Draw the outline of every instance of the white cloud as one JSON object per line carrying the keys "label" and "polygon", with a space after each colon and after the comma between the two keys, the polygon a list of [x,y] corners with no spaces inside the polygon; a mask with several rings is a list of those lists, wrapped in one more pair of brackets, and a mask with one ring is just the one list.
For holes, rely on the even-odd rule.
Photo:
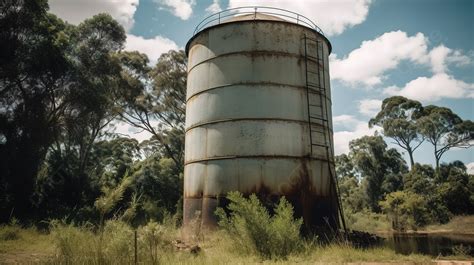
{"label": "white cloud", "polygon": [[474,175],[474,162],[470,162],[472,163],[469,163],[466,165],[467,169],[467,173],[473,175]]}
{"label": "white cloud", "polygon": [[122,122],[117,122],[117,123],[113,125],[115,126],[114,133],[124,136],[129,136],[127,137],[133,138],[139,141],[140,142],[146,140],[148,140],[152,135],[152,134],[146,131],[138,129],[129,125],[129,124]]}
{"label": "white cloud", "polygon": [[439,100],[442,98],[474,98],[474,83],[467,83],[460,80],[457,80],[453,77],[445,73],[439,73],[429,77],[419,77],[409,82],[403,87],[392,86],[388,87],[384,90],[384,93],[390,95],[401,95],[413,99],[421,101],[430,102]]}
{"label": "white cloud", "polygon": [[343,58],[338,58],[335,53],[330,56],[330,64],[331,77],[347,83],[353,86],[362,85],[368,88],[382,83],[387,77],[386,73],[390,70],[395,69],[403,61],[408,61],[413,64],[429,66],[434,74],[441,73],[446,73],[448,64],[464,65],[469,64],[471,60],[468,56],[462,54],[461,51],[453,50],[441,45],[434,48],[429,51],[428,46],[429,40],[421,32],[413,36],[408,36],[404,31],[392,31],[384,34],[372,40],[363,41],[359,48],[352,51]]}
{"label": "white cloud", "polygon": [[423,34],[419,33],[411,37],[404,32],[400,31],[392,31],[384,34],[372,40],[362,42],[361,46],[349,53],[349,55],[339,60],[335,54],[330,57],[330,62],[331,78],[338,79],[347,82],[353,85],[360,83],[371,86],[381,83],[386,76],[384,75],[386,71],[396,68],[402,60],[408,60],[419,63],[427,62],[427,40]]}
{"label": "white cloud", "polygon": [[366,99],[368,100],[363,100],[359,101],[359,111],[360,113],[365,115],[371,117],[375,116],[380,110],[381,109],[382,101],[381,100],[373,99]]}
{"label": "white cloud", "polygon": [[333,117],[333,124],[336,126],[341,126],[347,128],[352,128],[358,124],[356,123],[360,122],[354,116],[350,115],[344,115],[341,115]]}
{"label": "white cloud", "polygon": [[174,15],[182,19],[182,20],[186,20],[189,19],[193,12],[193,7],[196,3],[195,0],[153,0],[165,9],[169,11]]}
{"label": "white cloud", "polygon": [[349,142],[355,139],[368,135],[374,135],[376,128],[369,128],[367,122],[361,121],[356,119],[350,115],[342,115],[334,117],[334,123],[345,121],[353,124],[352,130],[338,131],[334,132],[334,147],[336,155],[349,152]]}
{"label": "white cloud", "polygon": [[146,54],[150,60],[150,63],[154,65],[161,54],[167,52],[172,49],[175,50],[179,49],[178,45],[173,41],[164,37],[160,36],[156,36],[152,39],[146,39],[140,36],[130,35],[132,34],[127,34],[127,38],[125,46],[125,50],[132,51],[138,51]]}
{"label": "white cloud", "polygon": [[78,24],[84,20],[93,16],[99,13],[108,13],[122,25],[125,29],[127,31],[133,27],[134,22],[133,18],[140,0],[100,0],[102,1],[94,0],[49,0],[50,12],[67,21],[72,24]]}
{"label": "white cloud", "polygon": [[464,55],[459,51],[454,51],[448,48],[443,45],[441,45],[432,49],[429,54],[431,66],[434,73],[442,73],[447,72],[447,64],[454,63],[458,65],[465,65],[470,63],[470,58]]}
{"label": "white cloud", "polygon": [[229,8],[248,6],[260,6],[275,7],[289,10],[298,13],[307,17],[310,19],[323,30],[326,35],[331,36],[340,34],[346,29],[362,23],[367,17],[371,0],[355,0],[351,1],[343,0],[324,1],[304,0],[281,0],[277,1],[273,0],[229,0]]}
{"label": "white cloud", "polygon": [[210,13],[216,13],[222,11],[222,9],[219,2],[221,1],[219,0],[213,0],[213,3],[206,8],[206,11]]}
{"label": "white cloud", "polygon": [[451,51],[451,50],[443,45],[441,45],[431,50],[429,54],[433,72],[438,73],[442,73],[446,71],[446,59]]}

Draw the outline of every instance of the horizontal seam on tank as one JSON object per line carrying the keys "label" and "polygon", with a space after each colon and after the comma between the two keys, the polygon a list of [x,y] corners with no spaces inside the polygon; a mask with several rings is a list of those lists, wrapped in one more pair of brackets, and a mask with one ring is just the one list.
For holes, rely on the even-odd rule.
{"label": "horizontal seam on tank", "polygon": [[[216,120],[205,122],[198,123],[190,127],[185,129],[186,134],[190,130],[206,125],[222,123],[238,121],[280,121],[296,123],[300,123],[304,125],[305,125],[309,124],[307,120],[299,120],[280,118],[231,118],[227,119],[224,119]],[[333,129],[328,127],[329,132],[333,134]],[[313,123],[316,125],[321,125],[322,128],[325,125],[321,124]]]}
{"label": "horizontal seam on tank", "polygon": [[238,155],[234,156],[228,156],[212,157],[204,159],[198,159],[185,162],[184,165],[203,162],[220,160],[241,159],[245,159],[249,158],[253,159],[257,158],[270,159],[290,159],[299,160],[303,159],[312,160],[316,160],[325,162],[329,162],[330,164],[334,164],[334,160],[328,160],[324,158],[311,157],[303,156],[278,155],[277,155]]}
{"label": "horizontal seam on tank", "polygon": [[263,55],[277,55],[282,56],[293,57],[299,59],[304,59],[304,56],[301,54],[291,53],[278,51],[264,50],[255,50],[251,51],[239,51],[224,53],[216,56],[210,57],[204,60],[197,63],[187,70],[188,75],[195,67],[221,57],[226,57],[236,55],[252,55],[256,54]]}
{"label": "horizontal seam on tank", "polygon": [[[186,104],[193,98],[202,94],[213,90],[225,88],[235,86],[252,86],[281,87],[287,87],[295,89],[307,89],[307,87],[306,86],[302,86],[287,84],[269,82],[263,81],[265,82],[243,82],[231,84],[228,84],[212,87],[195,93],[188,98],[186,100]],[[330,97],[328,97],[326,93],[324,93],[324,97],[331,103],[332,106],[332,101]],[[317,91],[318,90],[312,89],[309,90],[313,91]]]}

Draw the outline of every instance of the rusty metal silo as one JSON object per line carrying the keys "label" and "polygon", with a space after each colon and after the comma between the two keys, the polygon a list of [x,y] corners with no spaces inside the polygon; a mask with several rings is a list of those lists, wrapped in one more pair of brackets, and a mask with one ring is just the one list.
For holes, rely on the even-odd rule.
{"label": "rusty metal silo", "polygon": [[187,86],[184,190],[184,226],[200,213],[202,226],[213,227],[217,223],[213,212],[227,192],[236,190],[246,194],[257,193],[260,197],[275,200],[284,195],[293,205],[297,216],[302,216],[307,228],[327,226],[338,229],[341,222],[334,165],[330,84],[329,80],[328,57],[331,51],[331,44],[316,25],[304,16],[280,9],[254,7],[227,10],[209,17],[200,24],[186,46],[188,57],[188,79]]}

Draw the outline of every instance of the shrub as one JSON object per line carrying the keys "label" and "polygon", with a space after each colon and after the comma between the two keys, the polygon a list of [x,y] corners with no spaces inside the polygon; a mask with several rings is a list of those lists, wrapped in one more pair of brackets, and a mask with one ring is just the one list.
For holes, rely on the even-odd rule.
{"label": "shrub", "polygon": [[157,264],[158,262],[159,252],[158,254],[160,248],[163,247],[164,243],[165,228],[161,225],[151,220],[146,226],[142,227],[139,232],[140,236],[140,242],[147,255],[151,262],[151,264]]}
{"label": "shrub", "polygon": [[388,214],[392,221],[392,228],[398,231],[404,231],[409,228],[416,230],[418,227],[426,224],[429,218],[426,201],[424,197],[415,193],[408,191],[396,191],[398,192],[393,192],[387,195],[384,200],[379,203],[384,212]]}
{"label": "shrub", "polygon": [[20,238],[19,233],[20,228],[15,226],[1,226],[0,229],[0,240],[4,241],[11,240],[16,240]]}
{"label": "shrub", "polygon": [[219,218],[219,226],[228,232],[237,249],[247,252],[253,252],[265,259],[275,259],[286,258],[291,254],[301,249],[302,241],[300,235],[300,230],[302,223],[301,219],[295,220],[293,216],[293,208],[285,198],[281,198],[278,205],[274,210],[274,214],[272,217],[254,193],[247,199],[243,197],[241,193],[237,192],[230,192],[227,197],[230,202],[227,209],[231,212],[229,217],[221,207],[217,209],[216,214]]}
{"label": "shrub", "polygon": [[94,234],[85,226],[77,227],[72,224],[67,224],[63,221],[53,220],[50,224],[50,229],[56,250],[56,256],[52,263],[71,264],[79,263],[86,264],[94,263],[94,261],[98,256],[94,246],[96,245]]}
{"label": "shrub", "polygon": [[75,226],[74,224],[67,224],[61,221],[52,221],[50,230],[56,247],[56,257],[50,262],[61,264],[131,264],[133,255],[133,244],[134,240],[132,228],[124,222],[116,220],[110,220],[105,223],[103,230],[95,233],[92,225]]}
{"label": "shrub", "polygon": [[0,240],[4,241],[11,240],[15,240],[20,239],[20,232],[21,228],[19,224],[18,223],[17,219],[13,218],[10,222],[10,224],[8,225],[4,225],[0,226]]}

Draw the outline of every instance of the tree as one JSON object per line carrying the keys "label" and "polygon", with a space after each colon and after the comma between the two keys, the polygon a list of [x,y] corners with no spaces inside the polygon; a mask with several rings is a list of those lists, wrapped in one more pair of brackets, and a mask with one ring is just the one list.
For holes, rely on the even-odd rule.
{"label": "tree", "polygon": [[187,59],[184,51],[171,51],[161,55],[155,67],[150,71],[146,73],[144,67],[141,67],[142,80],[145,80],[145,84],[137,85],[141,89],[140,93],[129,99],[122,107],[120,113],[122,119],[129,124],[135,127],[140,128],[151,133],[162,149],[162,153],[167,157],[171,158],[179,169],[183,170],[184,156],[184,124],[186,96]]}
{"label": "tree", "polygon": [[407,172],[407,167],[405,162],[399,153],[394,149],[388,149],[386,144],[381,136],[365,136],[350,142],[350,151],[349,155],[354,164],[356,169],[360,172],[361,177],[367,181],[367,185],[366,190],[368,198],[368,203],[372,210],[376,212],[380,210],[378,202],[387,194],[401,188],[402,180],[402,174]]}
{"label": "tree", "polygon": [[338,183],[341,200],[345,213],[347,214],[360,211],[367,207],[367,201],[365,193],[365,188],[364,183],[360,183],[357,175],[358,173],[355,168],[349,156],[345,154],[342,154],[335,157],[336,173],[338,179]]}
{"label": "tree", "polygon": [[406,150],[409,156],[411,168],[414,166],[413,152],[420,146],[423,140],[417,129],[416,121],[421,115],[423,108],[420,102],[413,100],[411,100],[401,96],[395,96],[384,99],[382,104],[381,109],[377,115],[369,121],[369,126],[372,127],[376,125],[382,127],[384,135],[393,139],[397,145]]}
{"label": "tree", "polygon": [[403,191],[414,193],[424,198],[429,221],[432,221],[440,223],[446,223],[450,218],[451,214],[444,200],[439,192],[439,184],[436,179],[435,171],[431,165],[421,165],[416,163],[409,173],[404,174],[403,179],[404,187]]}
{"label": "tree", "polygon": [[415,193],[407,191],[396,191],[387,195],[384,200],[379,203],[384,212],[388,214],[392,220],[392,228],[398,231],[404,231],[408,228],[416,229],[419,226],[427,224],[428,220],[427,208],[426,207],[426,202],[423,197]]}
{"label": "tree", "polygon": [[31,214],[31,197],[34,187],[34,180],[40,166],[46,155],[48,149],[60,129],[58,124],[62,113],[65,108],[65,102],[60,99],[70,91],[70,87],[63,85],[71,70],[71,64],[67,56],[67,51],[70,43],[67,37],[71,27],[47,12],[47,2],[43,0],[26,0],[20,1],[10,0],[0,2],[0,53],[0,121],[0,169],[2,173],[0,177],[1,186],[0,219],[4,220],[12,214],[18,217],[23,217]]}
{"label": "tree", "polygon": [[422,195],[427,194],[434,190],[435,186],[434,179],[434,172],[433,168],[429,165],[421,165],[416,163],[408,173],[404,174],[403,178],[404,190],[416,193]]}
{"label": "tree", "polygon": [[454,214],[471,214],[474,212],[473,189],[473,176],[467,174],[466,169],[463,163],[459,161],[448,164],[442,164],[440,170],[442,179],[446,181],[440,184],[438,191],[448,209]]}
{"label": "tree", "polygon": [[436,163],[436,171],[439,175],[439,166],[442,155],[450,149],[454,147],[460,147],[467,148],[471,146],[474,135],[474,123],[468,119],[464,121],[450,109],[448,108],[430,105],[424,108],[422,117],[418,120],[417,124],[420,132],[434,147],[434,155]]}

